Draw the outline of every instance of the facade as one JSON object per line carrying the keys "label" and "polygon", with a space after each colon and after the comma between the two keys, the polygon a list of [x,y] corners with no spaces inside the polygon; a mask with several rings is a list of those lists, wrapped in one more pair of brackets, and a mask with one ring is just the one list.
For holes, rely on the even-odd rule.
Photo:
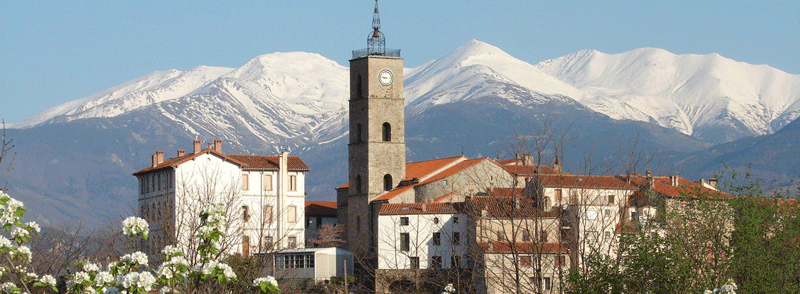
{"label": "facade", "polygon": [[337,209],[336,202],[320,201],[305,201],[305,233],[306,247],[317,247],[312,244],[312,240],[319,237],[318,231],[322,226],[327,224],[332,225],[338,225],[337,216]]}
{"label": "facade", "polygon": [[163,159],[163,151],[158,151],[152,158],[152,165],[134,173],[139,182],[139,214],[151,224],[151,235],[144,247],[147,254],[156,255],[164,245],[180,244],[187,253],[195,252],[195,245],[190,241],[199,225],[198,215],[209,203],[220,203],[224,205],[228,218],[229,227],[222,249],[228,254],[240,253],[244,255],[288,248],[301,248],[304,244],[305,235],[304,230],[305,174],[309,169],[300,158],[283,153],[279,156],[223,154],[221,140],[216,140],[206,149],[201,149],[201,142],[195,139],[192,154],[179,149],[175,158]]}

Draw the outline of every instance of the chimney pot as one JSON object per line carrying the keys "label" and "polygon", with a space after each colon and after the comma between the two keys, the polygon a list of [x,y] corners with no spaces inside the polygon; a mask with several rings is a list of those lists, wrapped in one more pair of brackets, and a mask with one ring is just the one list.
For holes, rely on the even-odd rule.
{"label": "chimney pot", "polygon": [[708,180],[710,185],[716,189],[717,187],[717,179],[715,178],[709,178]]}
{"label": "chimney pot", "polygon": [[157,158],[157,163],[159,164],[163,163],[164,159],[164,151],[159,150],[159,151],[156,152]]}
{"label": "chimney pot", "polygon": [[422,211],[425,212],[427,211],[426,203],[424,201],[422,204]]}
{"label": "chimney pot", "polygon": [[196,154],[200,152],[201,150],[201,141],[199,140],[194,140],[193,143],[193,152]]}
{"label": "chimney pot", "polygon": [[181,149],[182,150],[177,150],[177,156],[180,157],[185,155],[185,150]]}
{"label": "chimney pot", "polygon": [[212,149],[213,147],[211,142],[209,142],[208,145],[207,149]]}
{"label": "chimney pot", "polygon": [[214,150],[221,153],[222,151],[222,140],[218,139],[217,139],[215,140],[214,141]]}

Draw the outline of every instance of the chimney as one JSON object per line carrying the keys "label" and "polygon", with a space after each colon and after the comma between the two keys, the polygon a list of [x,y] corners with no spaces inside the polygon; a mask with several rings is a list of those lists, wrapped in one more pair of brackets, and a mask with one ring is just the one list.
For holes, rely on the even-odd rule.
{"label": "chimney", "polygon": [[715,178],[709,178],[708,181],[710,185],[716,189],[717,187],[717,179]]}
{"label": "chimney", "polygon": [[177,156],[180,157],[185,155],[185,150],[181,149],[182,150],[177,150]]}
{"label": "chimney", "polygon": [[210,141],[208,144],[208,148],[207,146],[208,149],[212,149],[213,147],[212,143]]}
{"label": "chimney", "polygon": [[533,164],[533,160],[532,156],[528,153],[524,153],[526,154],[523,154],[523,165],[528,166],[534,165]]}
{"label": "chimney", "polygon": [[164,162],[164,151],[159,150],[159,151],[156,152],[157,158],[157,163],[160,164]]}
{"label": "chimney", "polygon": [[648,184],[650,188],[652,188],[656,185],[654,183],[654,179],[652,176],[652,172],[649,170],[646,171],[646,176],[647,184]]}
{"label": "chimney", "polygon": [[557,154],[554,159],[553,166],[554,170],[558,171],[556,172],[560,172],[562,171],[562,167],[558,156]]}
{"label": "chimney", "polygon": [[157,167],[158,163],[157,155],[155,154],[153,154],[152,157],[152,166],[153,168]]}
{"label": "chimney", "polygon": [[519,197],[514,196],[516,197],[514,197],[515,203],[515,207],[516,209],[520,209],[520,201]]}
{"label": "chimney", "polygon": [[193,152],[196,154],[200,152],[201,150],[201,141],[199,140],[194,140],[193,143]]}
{"label": "chimney", "polygon": [[222,141],[221,139],[217,139],[215,140],[214,141],[214,150],[221,153],[222,151]]}
{"label": "chimney", "polygon": [[422,211],[425,212],[427,211],[426,203],[424,201],[422,204]]}
{"label": "chimney", "polygon": [[482,209],[481,212],[481,216],[482,218],[486,218],[487,217],[488,211],[486,209]]}
{"label": "chimney", "polygon": [[678,176],[676,175],[671,175],[670,178],[670,184],[673,186],[678,186]]}

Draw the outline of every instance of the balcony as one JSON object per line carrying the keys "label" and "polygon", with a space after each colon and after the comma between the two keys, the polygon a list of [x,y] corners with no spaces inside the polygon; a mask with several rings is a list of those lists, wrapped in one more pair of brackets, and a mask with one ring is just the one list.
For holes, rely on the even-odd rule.
{"label": "balcony", "polygon": [[362,58],[368,56],[375,56],[396,57],[400,57],[400,49],[385,49],[383,53],[376,50],[370,50],[370,48],[363,48],[365,49],[356,50],[352,51],[352,59]]}

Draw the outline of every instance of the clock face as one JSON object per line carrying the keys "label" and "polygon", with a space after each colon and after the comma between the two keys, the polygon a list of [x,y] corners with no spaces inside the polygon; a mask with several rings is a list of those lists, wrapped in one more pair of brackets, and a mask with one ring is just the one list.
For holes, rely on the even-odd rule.
{"label": "clock face", "polygon": [[379,81],[382,85],[387,86],[391,85],[393,81],[393,75],[391,71],[387,69],[382,69],[378,75]]}

